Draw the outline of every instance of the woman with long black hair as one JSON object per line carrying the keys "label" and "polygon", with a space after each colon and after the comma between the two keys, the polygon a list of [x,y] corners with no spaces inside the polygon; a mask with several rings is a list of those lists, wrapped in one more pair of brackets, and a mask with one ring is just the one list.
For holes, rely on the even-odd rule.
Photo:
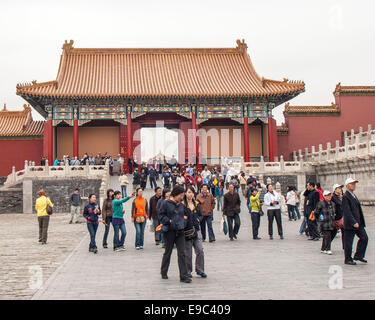
{"label": "woman with long black hair", "polygon": [[192,252],[193,246],[196,255],[195,266],[196,273],[201,277],[206,278],[207,276],[204,272],[204,254],[202,242],[202,238],[200,230],[200,221],[202,220],[202,216],[199,202],[195,198],[195,191],[192,186],[188,186],[184,198],[182,202],[185,208],[185,215],[187,218],[187,223],[185,229],[185,255],[186,263],[188,271],[188,275],[191,279],[192,275]]}

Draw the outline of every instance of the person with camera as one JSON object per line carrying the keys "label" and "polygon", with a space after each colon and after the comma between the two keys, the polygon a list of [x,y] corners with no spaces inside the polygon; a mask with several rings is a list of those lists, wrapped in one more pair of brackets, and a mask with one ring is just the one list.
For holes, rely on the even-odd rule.
{"label": "person with camera", "polygon": [[278,233],[280,237],[280,239],[284,239],[283,234],[282,222],[280,205],[281,199],[280,195],[275,191],[274,190],[272,184],[268,184],[266,187],[267,191],[266,195],[264,197],[264,202],[267,208],[268,223],[268,227],[270,240],[273,240],[273,221],[275,218],[277,225],[278,229]]}
{"label": "person with camera", "polygon": [[147,219],[149,219],[149,208],[147,200],[143,196],[143,189],[140,187],[136,189],[136,198],[132,204],[132,220],[134,223],[136,231],[135,246],[136,250],[143,249],[144,243],[144,233]]}
{"label": "person with camera", "polygon": [[98,252],[95,240],[99,222],[99,215],[101,215],[101,210],[99,205],[96,201],[96,195],[94,194],[90,194],[89,197],[89,202],[85,207],[83,212],[83,216],[84,216],[87,222],[87,226],[90,236],[89,252],[92,252],[96,254]]}
{"label": "person with camera", "polygon": [[195,191],[192,186],[188,186],[184,198],[182,202],[185,208],[185,215],[187,223],[185,230],[185,249],[186,263],[188,271],[188,276],[192,279],[192,252],[193,246],[196,255],[195,266],[196,273],[203,278],[206,278],[207,276],[204,272],[204,254],[202,242],[202,237],[200,231],[200,222],[202,219],[202,215],[200,210],[200,206],[199,202],[195,198]]}
{"label": "person with camera", "polygon": [[260,197],[262,189],[261,186],[258,190],[255,188],[251,189],[251,193],[250,197],[248,197],[247,201],[247,205],[250,213],[251,215],[252,227],[253,239],[255,240],[259,240],[261,239],[258,235],[260,223],[260,219],[263,214],[261,207]]}
{"label": "person with camera", "polygon": [[[114,191],[114,197],[112,201],[113,214],[112,219],[112,223],[114,230],[114,251],[117,252],[125,250],[124,244],[126,236],[126,231],[125,222],[123,218],[125,211],[123,208],[123,203],[127,201],[134,196],[135,193],[134,190],[130,197],[121,198],[122,193],[119,191]],[[119,234],[121,230],[121,239]],[[103,219],[103,223],[105,222]],[[103,206],[104,208],[104,203]],[[106,226],[107,228],[107,223]]]}
{"label": "person with camera", "polygon": [[177,248],[179,273],[181,282],[188,283],[192,281],[188,273],[185,254],[185,234],[184,230],[187,224],[186,220],[184,207],[181,203],[184,196],[184,188],[181,186],[176,186],[172,191],[169,198],[162,203],[159,214],[159,219],[162,225],[162,230],[164,234],[165,246],[165,251],[162,259],[161,270],[161,275],[162,279],[168,279],[167,275],[170,263],[171,256],[173,249],[175,243]]}

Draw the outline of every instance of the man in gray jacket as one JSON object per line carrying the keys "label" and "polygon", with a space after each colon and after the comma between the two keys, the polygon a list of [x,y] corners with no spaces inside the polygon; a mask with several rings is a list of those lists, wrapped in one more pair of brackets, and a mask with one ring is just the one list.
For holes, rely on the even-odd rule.
{"label": "man in gray jacket", "polygon": [[79,223],[80,209],[81,201],[81,197],[79,188],[76,188],[74,192],[72,193],[70,197],[71,213],[71,219],[69,223],[70,224],[74,223],[73,222],[73,218],[75,215],[75,223]]}

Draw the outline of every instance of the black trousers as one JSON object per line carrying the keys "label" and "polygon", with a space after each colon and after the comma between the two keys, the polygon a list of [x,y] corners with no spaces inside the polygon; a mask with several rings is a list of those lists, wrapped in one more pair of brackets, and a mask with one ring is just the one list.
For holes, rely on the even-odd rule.
{"label": "black trousers", "polygon": [[164,232],[165,250],[162,260],[161,269],[161,275],[167,275],[170,263],[171,255],[173,250],[174,244],[176,244],[177,250],[179,271],[180,275],[180,279],[185,279],[188,274],[185,255],[185,236],[183,231],[179,233],[172,231]]}
{"label": "black trousers", "polygon": [[324,251],[330,251],[331,249],[331,243],[335,235],[337,234],[337,230],[335,229],[333,230],[322,230],[322,237],[323,237],[321,250]]}
{"label": "black trousers", "polygon": [[[341,230],[342,249],[344,250],[345,246],[344,244],[345,244],[344,232],[345,232],[343,228],[339,230]],[[332,233],[332,241],[335,238],[338,232],[338,229],[334,229],[334,231]]]}
{"label": "black trousers", "polygon": [[256,239],[254,238],[258,237],[258,232],[260,224],[260,216],[258,212],[251,212],[252,230],[253,235],[253,239]]}
{"label": "black trousers", "polygon": [[310,236],[311,237],[315,239],[316,238],[320,238],[320,235],[318,229],[317,221],[315,220],[312,221],[308,219],[307,226],[308,224],[308,232]]}
{"label": "black trousers", "polygon": [[283,234],[282,224],[281,215],[281,210],[279,209],[273,209],[267,211],[268,220],[268,224],[269,234],[271,237],[273,234],[273,221],[275,217],[278,229],[278,233],[281,237]]}
{"label": "black trousers", "polygon": [[40,216],[38,217],[39,229],[39,242],[46,243],[47,241],[47,236],[49,223],[50,217],[49,215],[47,216]]}
{"label": "black trousers", "polygon": [[345,230],[344,235],[344,240],[345,242],[344,247],[345,257],[345,261],[350,261],[354,259],[352,259],[352,255],[354,236],[356,235],[359,239],[354,256],[354,258],[361,259],[365,257],[365,253],[367,248],[368,241],[368,237],[366,232],[364,228],[360,228],[356,230]]}
{"label": "black trousers", "polygon": [[110,226],[112,222],[112,216],[106,216],[105,219],[106,224],[105,229],[105,231],[103,237],[103,246],[106,245],[107,245],[107,240],[110,228]]}
{"label": "black trousers", "polygon": [[[227,216],[228,226],[228,231],[230,240],[231,239],[235,236],[233,235],[237,235],[239,231],[241,223],[240,218],[238,214],[233,215],[235,216]],[[233,224],[234,222],[234,226],[233,228]]]}

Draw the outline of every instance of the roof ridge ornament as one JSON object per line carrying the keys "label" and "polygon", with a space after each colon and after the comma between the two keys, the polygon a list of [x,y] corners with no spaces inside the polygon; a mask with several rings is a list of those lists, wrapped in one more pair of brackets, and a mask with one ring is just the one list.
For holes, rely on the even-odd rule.
{"label": "roof ridge ornament", "polygon": [[245,53],[247,52],[247,48],[248,48],[247,44],[246,44],[244,39],[242,39],[242,41],[239,39],[236,40],[237,45],[236,49],[240,51],[241,53]]}
{"label": "roof ridge ornament", "polygon": [[68,54],[68,52],[69,54],[71,50],[74,49],[73,44],[74,44],[74,40],[70,40],[68,44],[68,42],[66,39],[65,41],[62,48],[64,52]]}
{"label": "roof ridge ornament", "polygon": [[335,96],[339,95],[341,91],[341,82],[340,82],[336,85],[335,90],[334,92],[333,92]]}
{"label": "roof ridge ornament", "polygon": [[2,112],[3,111],[7,111],[6,104],[5,102],[4,105]]}

